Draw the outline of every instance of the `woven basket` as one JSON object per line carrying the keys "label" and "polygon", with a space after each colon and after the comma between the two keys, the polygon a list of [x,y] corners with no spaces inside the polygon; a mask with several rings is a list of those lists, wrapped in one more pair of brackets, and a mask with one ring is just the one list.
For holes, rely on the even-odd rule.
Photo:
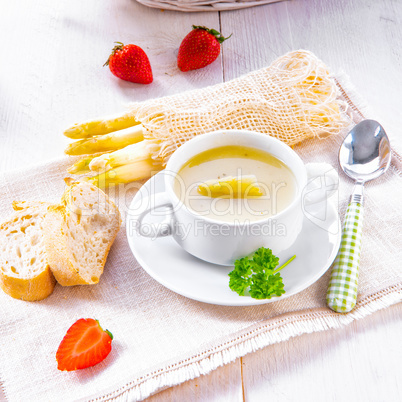
{"label": "woven basket", "polygon": [[188,12],[213,11],[224,11],[240,9],[271,3],[282,1],[285,0],[208,0],[137,0],[140,3],[149,7],[170,10]]}

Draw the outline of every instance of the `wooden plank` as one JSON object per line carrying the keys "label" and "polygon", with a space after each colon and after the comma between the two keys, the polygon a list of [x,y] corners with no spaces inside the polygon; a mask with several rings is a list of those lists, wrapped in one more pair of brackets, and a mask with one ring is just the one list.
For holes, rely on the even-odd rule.
{"label": "wooden plank", "polygon": [[400,54],[398,50],[402,41],[402,2],[383,0],[374,2],[370,0],[339,1],[335,0],[306,0],[304,1],[290,1],[221,14],[222,29],[225,34],[233,32],[232,38],[223,44],[223,60],[225,79],[231,79],[253,70],[267,65],[279,56],[291,50],[304,49],[310,50],[323,60],[335,72],[343,71],[348,75],[362,97],[368,101],[375,117],[382,121],[387,131],[394,132],[395,141],[402,147],[402,137],[396,134],[400,129],[400,106],[402,102],[402,76],[400,72]]}
{"label": "wooden plank", "polygon": [[402,331],[402,303],[374,314],[362,320],[356,321],[344,328],[299,336],[288,341],[270,346],[243,358],[245,401],[327,401],[398,401],[402,392],[399,369],[402,350],[400,343],[400,335]]}
{"label": "wooden plank", "polygon": [[[0,114],[0,171],[26,166],[60,156],[69,140],[62,136],[62,130],[73,122],[123,111],[127,102],[138,101],[214,84],[223,81],[221,59],[206,68],[195,72],[182,73],[177,67],[176,60],[180,42],[191,29],[192,24],[219,28],[219,13],[197,13],[197,15],[151,9],[130,0],[121,0],[110,2],[67,0],[55,2],[48,0],[39,0],[35,3],[22,1],[7,4],[0,15],[0,25],[4,33],[0,37],[0,44],[10,62],[1,64],[1,76],[8,78],[1,81]],[[154,81],[151,85],[143,86],[118,80],[103,66],[115,41],[137,44],[143,48],[149,57],[153,69]],[[222,389],[228,401],[236,401],[241,394],[240,363],[236,362],[219,369],[213,374],[199,378],[167,391],[162,395],[185,395],[209,398],[216,394],[216,389]],[[5,398],[0,389],[0,400]]]}
{"label": "wooden plank", "polygon": [[[391,136],[393,142],[402,145],[402,138],[399,134],[402,119],[398,110],[402,102],[402,77],[400,73],[400,44],[402,40],[402,3],[387,1],[374,2],[367,0],[340,1],[330,0],[289,1],[289,2],[235,12],[221,14],[222,29],[224,33],[234,32],[233,36],[224,46],[225,79],[230,79],[266,65],[285,52],[301,48],[313,51],[335,71],[343,70],[347,73],[358,90],[367,101]],[[398,305],[339,330],[302,336],[243,357],[245,401],[252,401],[365,400],[398,400],[401,392],[400,385],[396,384],[398,365],[402,351],[399,346],[398,335],[401,331],[401,318],[402,306]],[[372,345],[382,345],[374,350]]]}
{"label": "wooden plank", "polygon": [[[61,156],[69,140],[63,137],[62,131],[73,122],[124,111],[127,103],[170,94],[222,82],[221,60],[206,68],[195,72],[183,73],[177,68],[176,60],[180,42],[191,29],[192,24],[219,27],[219,13],[197,13],[197,15],[147,8],[131,0],[100,1],[90,0],[83,2],[79,0],[38,0],[34,3],[27,0],[22,0],[4,5],[0,14],[0,45],[8,63],[0,63],[0,171],[24,167]],[[151,85],[143,86],[118,80],[103,66],[115,41],[137,44],[143,48],[149,57],[153,69],[154,81]],[[197,392],[198,383],[194,382],[182,387],[182,392]],[[225,378],[229,368],[224,368],[221,372]],[[213,380],[219,388],[219,374]],[[213,392],[214,388],[209,388],[201,393]],[[4,399],[0,383],[0,400]]]}
{"label": "wooden plank", "polygon": [[146,399],[147,402],[165,402],[188,401],[229,402],[243,402],[243,395],[241,375],[241,360],[237,359],[236,361],[219,368],[208,374],[186,382],[158,393]]}
{"label": "wooden plank", "polygon": [[255,7],[243,10],[221,13],[221,25],[222,33],[226,36],[232,33],[232,37],[223,43],[222,47],[224,72],[225,81],[232,79],[249,72],[267,66],[275,59],[288,51],[293,49],[292,39],[289,32],[287,7],[289,2],[285,1],[264,6]]}
{"label": "wooden plank", "polygon": [[[219,13],[197,13],[197,15],[148,8],[132,0],[118,0],[111,2],[68,0],[53,1],[49,0],[39,0],[34,3],[24,0],[9,3],[2,10],[0,24],[3,33],[0,37],[0,45],[7,56],[8,63],[1,63],[0,132],[0,170],[12,169],[61,156],[69,140],[63,137],[62,131],[74,122],[124,111],[127,103],[171,94],[186,90],[222,82],[222,69],[220,60],[205,69],[182,74],[176,63],[178,49],[181,41],[194,24],[219,27]],[[134,84],[119,80],[111,74],[107,67],[102,67],[116,41],[134,43],[142,47],[149,57],[154,72],[154,82],[149,85]]]}

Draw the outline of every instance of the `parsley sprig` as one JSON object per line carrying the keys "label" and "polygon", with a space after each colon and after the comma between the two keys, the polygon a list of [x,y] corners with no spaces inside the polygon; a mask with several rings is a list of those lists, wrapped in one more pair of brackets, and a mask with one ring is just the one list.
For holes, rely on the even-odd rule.
{"label": "parsley sprig", "polygon": [[279,272],[283,268],[296,258],[296,254],[278,268],[276,268],[279,262],[279,258],[272,254],[272,249],[261,247],[253,254],[252,258],[246,257],[236,260],[234,270],[229,273],[229,288],[243,297],[247,290],[252,298],[259,299],[269,299],[273,296],[280,296],[285,293],[283,280]]}

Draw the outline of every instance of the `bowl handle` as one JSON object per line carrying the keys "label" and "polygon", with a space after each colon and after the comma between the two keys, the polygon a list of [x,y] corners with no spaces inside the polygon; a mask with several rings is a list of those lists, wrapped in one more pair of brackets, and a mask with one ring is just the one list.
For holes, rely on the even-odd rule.
{"label": "bowl handle", "polygon": [[[161,192],[152,195],[143,199],[142,203],[147,206],[142,212],[138,214],[134,223],[134,226],[136,230],[141,236],[155,238],[169,236],[173,234],[173,206],[165,193]],[[146,216],[153,213],[158,209],[166,206],[167,210],[161,212],[155,213],[155,216],[162,216],[165,218],[160,222],[144,223],[143,221]]]}
{"label": "bowl handle", "polygon": [[324,163],[310,163],[305,165],[307,173],[307,184],[303,191],[303,206],[307,206],[319,203],[325,201],[338,191],[339,177],[335,169],[330,164]]}

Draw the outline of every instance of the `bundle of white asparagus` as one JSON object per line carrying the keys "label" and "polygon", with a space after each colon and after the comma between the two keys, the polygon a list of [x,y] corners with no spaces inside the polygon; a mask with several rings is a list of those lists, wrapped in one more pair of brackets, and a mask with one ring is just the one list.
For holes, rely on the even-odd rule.
{"label": "bundle of white asparagus", "polygon": [[71,174],[94,174],[88,179],[102,187],[112,183],[125,183],[147,178],[157,171],[162,170],[171,154],[182,144],[194,136],[208,132],[224,129],[240,129],[260,132],[276,137],[291,146],[311,137],[319,138],[337,134],[350,123],[345,111],[345,103],[339,98],[337,88],[326,67],[318,58],[308,51],[299,50],[289,53],[279,58],[268,67],[250,73],[228,82],[179,94],[132,104],[129,111],[121,116],[100,119],[76,124],[64,132],[67,137],[77,140],[69,145],[65,152],[69,155],[83,155],[83,158],[68,169]]}
{"label": "bundle of white asparagus", "polygon": [[[83,158],[74,163],[67,171],[71,174],[77,175],[86,174],[88,180],[100,187],[105,187],[111,184],[126,183],[147,178],[153,174],[163,169],[162,163],[150,157],[156,145],[155,141],[145,140],[143,133],[144,129],[142,125],[133,119],[131,115],[126,114],[119,116],[100,119],[74,125],[63,133],[68,137],[79,139],[68,146],[64,153],[71,155],[83,155]],[[92,177],[87,175],[93,171]]]}

